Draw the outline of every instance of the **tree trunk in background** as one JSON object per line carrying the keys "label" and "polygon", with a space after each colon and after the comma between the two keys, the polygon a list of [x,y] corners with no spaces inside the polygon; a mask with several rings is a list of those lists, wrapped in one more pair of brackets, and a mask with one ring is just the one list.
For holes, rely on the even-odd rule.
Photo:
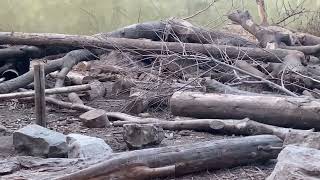
{"label": "tree trunk in background", "polygon": [[265,26],[269,25],[268,23],[267,14],[265,6],[264,0],[256,0],[256,2],[258,6],[258,11],[261,22],[261,25]]}

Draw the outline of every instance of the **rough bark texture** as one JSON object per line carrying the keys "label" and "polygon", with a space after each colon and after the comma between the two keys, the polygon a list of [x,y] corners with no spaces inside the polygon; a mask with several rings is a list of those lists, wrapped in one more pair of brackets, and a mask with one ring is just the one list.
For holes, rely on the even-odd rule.
{"label": "rough bark texture", "polygon": [[311,129],[313,128],[320,129],[320,101],[306,98],[286,97],[258,96],[247,96],[224,94],[209,94],[189,92],[175,92],[170,101],[172,114],[179,116],[186,116],[200,118],[210,118],[233,119],[242,119],[247,117],[256,121],[268,124],[279,126],[296,128],[307,129]]}
{"label": "rough bark texture", "polygon": [[266,50],[257,48],[239,47],[222,45],[206,44],[183,43],[171,42],[156,42],[143,40],[120,38],[109,38],[105,39],[88,36],[58,34],[47,34],[25,33],[10,33],[2,32],[0,35],[0,43],[5,44],[15,44],[40,45],[48,45],[63,46],[95,48],[100,47],[100,48],[113,49],[134,50],[143,53],[169,53],[173,52],[178,53],[200,53],[215,57],[222,57],[221,50],[222,50],[227,54],[229,58],[235,58],[242,57],[245,59],[250,57],[259,61],[274,62],[281,62],[281,58],[284,58],[291,50],[273,49]]}
{"label": "rough bark texture", "polygon": [[[256,136],[204,142],[187,145],[140,150],[121,153],[101,163],[74,173],[57,178],[56,180],[83,180],[106,177],[119,172],[125,173],[129,167],[143,166],[151,168],[155,168],[166,167],[175,165],[173,171],[176,176],[209,169],[218,169],[237,166],[251,163],[265,161],[271,159],[276,158],[280,147],[282,147],[282,141],[275,136],[267,135],[259,135],[261,136]],[[277,147],[276,150],[270,149],[270,147]],[[147,177],[136,177],[139,179],[143,179]],[[156,178],[150,176],[146,178]],[[135,179],[135,177],[129,177]]]}
{"label": "rough bark texture", "polygon": [[300,130],[285,128],[264,124],[247,119],[242,120],[238,120],[204,119],[181,120],[175,121],[167,121],[159,119],[151,118],[142,118],[138,117],[132,118],[131,117],[126,120],[122,119],[122,121],[114,121],[113,124],[115,126],[122,126],[125,124],[135,123],[138,124],[155,124],[167,130],[193,130],[197,131],[214,133],[232,135],[232,134],[239,135],[255,135],[268,134],[275,135],[284,140],[288,134],[293,133],[308,134],[312,132],[307,130]]}
{"label": "rough bark texture", "polygon": [[243,28],[249,32],[257,38],[259,42],[261,47],[267,47],[268,44],[273,44],[277,47],[282,43],[286,44],[287,45],[292,45],[294,44],[291,40],[289,35],[283,34],[282,33],[273,31],[258,25],[253,21],[251,16],[248,11],[240,11],[238,10],[228,15],[228,18],[234,22],[240,24]]}
{"label": "rough bark texture", "polygon": [[[52,61],[48,62],[45,66],[45,73],[47,74],[53,72],[62,68],[63,67],[68,66],[68,64],[77,64],[74,62],[86,61],[91,60],[95,57],[94,56],[90,51],[86,50],[75,50],[68,53],[63,57],[59,59]],[[30,70],[29,72],[22,75],[14,79],[7,81],[4,82],[0,84],[0,94],[3,93],[8,93],[25,86],[33,82],[33,70]]]}

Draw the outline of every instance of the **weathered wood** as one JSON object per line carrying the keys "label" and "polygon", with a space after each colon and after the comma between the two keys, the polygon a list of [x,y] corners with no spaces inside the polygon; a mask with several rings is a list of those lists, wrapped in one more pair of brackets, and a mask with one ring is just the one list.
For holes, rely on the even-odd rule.
{"label": "weathered wood", "polygon": [[256,1],[258,8],[259,15],[261,23],[261,25],[268,25],[268,21],[267,14],[265,6],[264,0],[256,0]]}
{"label": "weathered wood", "polygon": [[7,61],[8,59],[17,58],[25,57],[26,56],[32,58],[36,58],[40,57],[42,53],[40,48],[33,46],[11,46],[13,47],[3,48],[5,49],[0,49],[0,61]]}
{"label": "weathered wood", "polygon": [[[46,89],[45,92],[46,95],[57,94],[67,93],[72,92],[76,92],[89,90],[91,89],[91,85],[89,84],[85,84],[87,85],[81,85],[64,87],[58,88]],[[5,94],[0,94],[0,100],[4,100],[21,98],[30,97],[34,96],[35,92],[36,91],[27,91],[25,92],[20,92]]]}
{"label": "weathered wood", "polygon": [[257,47],[256,43],[250,41],[244,38],[237,34],[228,33],[215,30],[207,30],[200,27],[195,26],[187,21],[181,19],[173,18],[168,20],[168,25],[171,25],[167,28],[171,29],[173,34],[172,41],[177,41],[177,37],[178,38],[178,42],[190,43],[211,44],[232,45],[232,46],[253,47]]}
{"label": "weathered wood", "polygon": [[66,102],[56,99],[57,98],[46,97],[45,99],[47,103],[49,103],[57,106],[63,108],[72,109],[77,110],[81,112],[85,112],[88,111],[93,110],[96,108],[92,108],[92,107],[81,104],[76,103],[72,103]]}
{"label": "weathered wood", "polygon": [[175,92],[171,98],[170,103],[173,115],[182,116],[201,118],[236,119],[242,119],[247,117],[256,121],[267,124],[284,127],[288,127],[302,129],[311,129],[313,128],[320,129],[320,101],[308,98],[286,97],[258,96],[248,96],[224,94],[207,94],[195,92]]}
{"label": "weathered wood", "polygon": [[202,83],[206,88],[206,92],[209,93],[216,93],[227,94],[244,95],[258,95],[258,93],[256,93],[240,90],[236,88],[232,87],[229,86],[219,82],[214,79],[206,78],[204,78],[202,82]]}
{"label": "weathered wood", "polygon": [[[275,136],[269,135],[261,135],[248,137],[209,141],[185,145],[168,147],[156,148],[133,151],[121,153],[103,162],[82,170],[67,175],[63,175],[55,180],[65,180],[104,179],[111,178],[119,179],[113,175],[120,174],[130,174],[128,169],[135,167],[141,167],[156,168],[171,167],[170,173],[166,173],[166,175],[173,175],[177,176],[190,173],[211,169],[219,169],[226,168],[253,163],[262,162],[271,159],[276,158],[282,146],[282,141]],[[127,179],[146,179],[155,178],[161,175],[152,176],[148,173],[143,177],[136,177],[137,174],[133,173],[131,177],[124,177]]]}
{"label": "weathered wood", "polygon": [[36,124],[40,125],[41,126],[46,127],[46,112],[45,93],[45,80],[44,63],[42,62],[38,62],[33,66],[34,72],[34,78],[35,98],[35,104]]}
{"label": "weathered wood", "polygon": [[91,36],[70,35],[62,34],[51,34],[23,33],[17,32],[13,33],[9,32],[0,32],[0,44],[17,44],[38,45],[67,46],[84,48],[92,48],[90,49],[98,48],[113,49],[132,50],[143,53],[173,53],[171,52],[180,53],[199,53],[215,57],[221,57],[221,49],[228,55],[229,58],[234,58],[243,57],[243,59],[253,58],[259,61],[274,62],[281,62],[281,58],[284,58],[291,50],[275,49],[271,49],[267,50],[258,48],[241,47],[221,45],[209,44],[182,43],[172,42],[156,42],[136,39],[116,38],[111,38],[104,39]]}
{"label": "weathered wood", "polygon": [[209,31],[193,25],[187,21],[181,19],[175,18],[169,18],[171,19],[160,21],[156,21],[140,23],[127,26],[108,33],[100,33],[93,36],[103,38],[115,37],[114,38],[143,39],[149,39],[153,41],[166,41],[175,42],[194,43],[209,44],[213,43],[218,44],[223,44],[237,46],[256,46],[255,43],[251,42],[247,39],[243,38],[237,34],[234,34],[212,30]]}
{"label": "weathered wood", "polygon": [[[63,57],[59,59],[48,62],[45,66],[45,74],[47,74],[61,69],[64,65],[65,64],[72,63],[77,64],[74,62],[87,61],[91,60],[95,58],[94,54],[87,50],[75,50],[68,53]],[[14,79],[7,81],[4,82],[0,84],[0,94],[7,93],[11,92],[17,89],[25,86],[33,82],[33,75],[34,71],[30,69],[30,71]]]}
{"label": "weathered wood", "polygon": [[82,104],[84,104],[82,100],[80,98],[77,93],[73,92],[68,94],[68,98],[71,103],[80,104],[84,105]]}
{"label": "weathered wood", "polygon": [[85,126],[91,128],[101,128],[108,127],[111,125],[109,121],[105,111],[101,109],[93,109],[95,110],[91,110],[80,115],[79,117]]}
{"label": "weathered wood", "polygon": [[267,47],[268,44],[273,44],[277,47],[282,43],[286,44],[287,45],[292,45],[294,44],[291,40],[289,35],[278,32],[273,31],[259,25],[254,22],[249,12],[247,11],[242,11],[238,10],[228,15],[228,18],[234,22],[241,25],[242,27],[253,35],[257,38],[259,42],[261,47]]}
{"label": "weathered wood", "polygon": [[167,130],[193,130],[202,132],[206,132],[218,134],[237,135],[257,135],[266,134],[275,135],[283,140],[284,140],[289,133],[293,132],[302,133],[306,134],[312,132],[308,130],[301,130],[279,127],[265,124],[261,123],[248,119],[239,120],[219,119],[193,119],[187,120],[167,121],[162,119],[152,118],[145,118],[129,116],[128,119],[122,117],[120,121],[114,121],[112,126],[122,126],[125,124],[133,124],[131,123],[140,124],[155,124],[160,127]]}

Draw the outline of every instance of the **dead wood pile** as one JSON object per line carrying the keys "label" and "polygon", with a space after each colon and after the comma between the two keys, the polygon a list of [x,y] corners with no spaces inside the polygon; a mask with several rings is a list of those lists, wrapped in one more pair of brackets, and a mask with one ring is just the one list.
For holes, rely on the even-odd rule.
{"label": "dead wood pile", "polygon": [[[166,147],[150,150],[142,150],[117,154],[101,163],[67,175],[56,177],[60,179],[94,179],[109,177],[114,174],[125,179],[136,177],[141,179],[185,174],[208,169],[226,168],[276,158],[282,147],[282,142],[290,131],[304,133],[320,130],[320,60],[320,37],[279,28],[259,25],[253,21],[248,11],[236,11],[227,16],[231,21],[241,26],[255,37],[256,42],[236,34],[213,30],[207,30],[180,19],[174,18],[162,21],[141,23],[122,28],[113,32],[96,34],[91,36],[78,35],[11,32],[0,32],[0,72],[0,99],[23,98],[33,96],[33,69],[28,69],[34,61],[44,61],[47,82],[46,101],[51,104],[84,112],[95,110],[95,107],[87,106],[86,102],[101,98],[125,100],[125,104],[115,112],[107,112],[106,114],[112,126],[122,126],[126,124],[156,124],[167,130],[180,130],[184,129],[214,133],[243,135],[247,136],[256,135],[260,136],[174,147]],[[200,119],[169,121],[157,118],[143,118],[130,115],[151,111],[161,111],[168,108],[174,116],[186,116]],[[67,96],[54,95],[67,92]]]}

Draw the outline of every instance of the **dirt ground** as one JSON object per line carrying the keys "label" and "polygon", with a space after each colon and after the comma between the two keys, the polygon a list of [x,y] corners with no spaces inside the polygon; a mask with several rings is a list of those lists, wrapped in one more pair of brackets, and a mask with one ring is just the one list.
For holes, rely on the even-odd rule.
{"label": "dirt ground", "polygon": [[[97,128],[91,129],[83,127],[78,117],[81,112],[65,109],[60,109],[60,108],[48,105],[47,110],[48,128],[65,134],[72,133],[77,133],[102,138],[110,145],[115,152],[127,151],[128,150],[122,136],[122,128],[117,127],[105,128]],[[214,171],[208,171],[175,178],[166,178],[166,180],[176,179],[179,180],[218,180],[222,179],[261,180],[266,178],[271,172],[274,167],[274,162],[268,162],[267,164],[246,166]],[[35,119],[34,111],[32,102],[19,102],[15,100],[0,102],[0,124],[6,127],[12,132],[28,124],[32,123]],[[236,137],[234,136],[226,136],[214,135],[209,133],[189,131],[166,131],[166,137],[159,146],[164,146],[184,144],[211,140],[216,139],[214,140]],[[119,108],[121,104],[121,100],[114,100],[100,99],[86,103],[92,107],[104,109],[107,111],[113,111]],[[168,119],[172,118],[169,111],[165,111],[158,113],[149,113],[154,117],[159,117]],[[14,152],[5,155],[0,153],[0,160],[9,156],[15,156]]]}

